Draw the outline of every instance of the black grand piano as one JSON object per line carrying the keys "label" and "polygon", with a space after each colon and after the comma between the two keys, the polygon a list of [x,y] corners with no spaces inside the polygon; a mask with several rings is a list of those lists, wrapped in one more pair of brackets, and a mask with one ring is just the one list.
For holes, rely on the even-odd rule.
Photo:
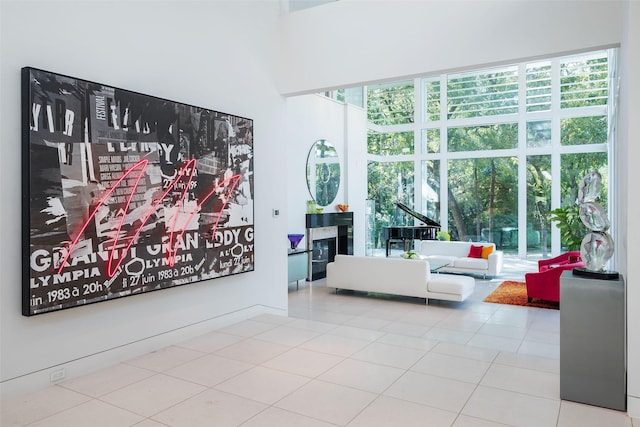
{"label": "black grand piano", "polygon": [[409,244],[416,240],[436,240],[436,234],[441,228],[440,224],[429,218],[413,210],[404,204],[397,202],[396,206],[423,223],[418,226],[397,226],[383,227],[381,237],[386,241],[386,256],[389,257],[390,245],[394,241],[399,242],[403,242],[405,251],[409,250]]}

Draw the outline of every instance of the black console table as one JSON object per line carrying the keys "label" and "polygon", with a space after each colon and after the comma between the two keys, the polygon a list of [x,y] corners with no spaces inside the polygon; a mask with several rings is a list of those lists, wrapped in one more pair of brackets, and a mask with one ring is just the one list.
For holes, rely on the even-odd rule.
{"label": "black console table", "polygon": [[353,255],[353,212],[338,212],[336,213],[306,214],[306,236],[307,248],[310,252],[307,280],[311,281],[326,277],[326,266],[329,262],[333,262],[336,254],[340,254]]}

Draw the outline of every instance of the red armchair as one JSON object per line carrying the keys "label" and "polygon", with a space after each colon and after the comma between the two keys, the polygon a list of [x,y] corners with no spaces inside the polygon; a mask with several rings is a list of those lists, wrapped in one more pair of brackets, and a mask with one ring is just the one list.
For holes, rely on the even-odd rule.
{"label": "red armchair", "polygon": [[560,276],[564,270],[570,270],[576,267],[585,267],[581,259],[579,251],[570,251],[553,258],[541,260],[538,261],[538,272],[528,273],[525,274],[528,302],[531,302],[533,298],[556,302],[560,301]]}

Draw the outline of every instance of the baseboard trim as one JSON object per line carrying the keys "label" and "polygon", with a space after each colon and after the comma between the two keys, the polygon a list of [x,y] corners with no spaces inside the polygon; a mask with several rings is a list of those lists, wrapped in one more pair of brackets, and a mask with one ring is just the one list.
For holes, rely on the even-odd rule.
{"label": "baseboard trim", "polygon": [[[207,319],[137,341],[121,345],[117,347],[86,356],[7,380],[0,383],[0,399],[10,399],[45,388],[54,384],[89,374],[176,343],[191,339],[209,332],[262,314],[287,315],[287,311],[280,309],[259,305],[255,305],[244,309]],[[51,374],[63,369],[65,373],[64,378],[56,382],[51,382]]]}
{"label": "baseboard trim", "polygon": [[627,413],[630,417],[640,419],[640,397],[633,396],[627,395]]}

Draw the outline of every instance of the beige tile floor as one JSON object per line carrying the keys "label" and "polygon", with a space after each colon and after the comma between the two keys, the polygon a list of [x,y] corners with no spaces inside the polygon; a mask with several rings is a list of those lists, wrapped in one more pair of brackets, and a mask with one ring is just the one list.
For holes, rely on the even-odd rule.
{"label": "beige tile floor", "polygon": [[261,315],[86,376],[70,380],[21,398],[2,402],[1,427],[20,426],[133,426],[142,427],[165,426],[278,426],[320,427],[325,426],[424,426],[487,427],[491,426],[640,427],[640,420],[632,420],[625,413],[559,400],[559,311],[482,303],[482,299],[508,276],[508,272],[498,280],[478,280],[475,294],[465,303],[432,302],[427,307],[423,300],[334,291],[325,287],[323,281],[289,286],[289,316]]}

